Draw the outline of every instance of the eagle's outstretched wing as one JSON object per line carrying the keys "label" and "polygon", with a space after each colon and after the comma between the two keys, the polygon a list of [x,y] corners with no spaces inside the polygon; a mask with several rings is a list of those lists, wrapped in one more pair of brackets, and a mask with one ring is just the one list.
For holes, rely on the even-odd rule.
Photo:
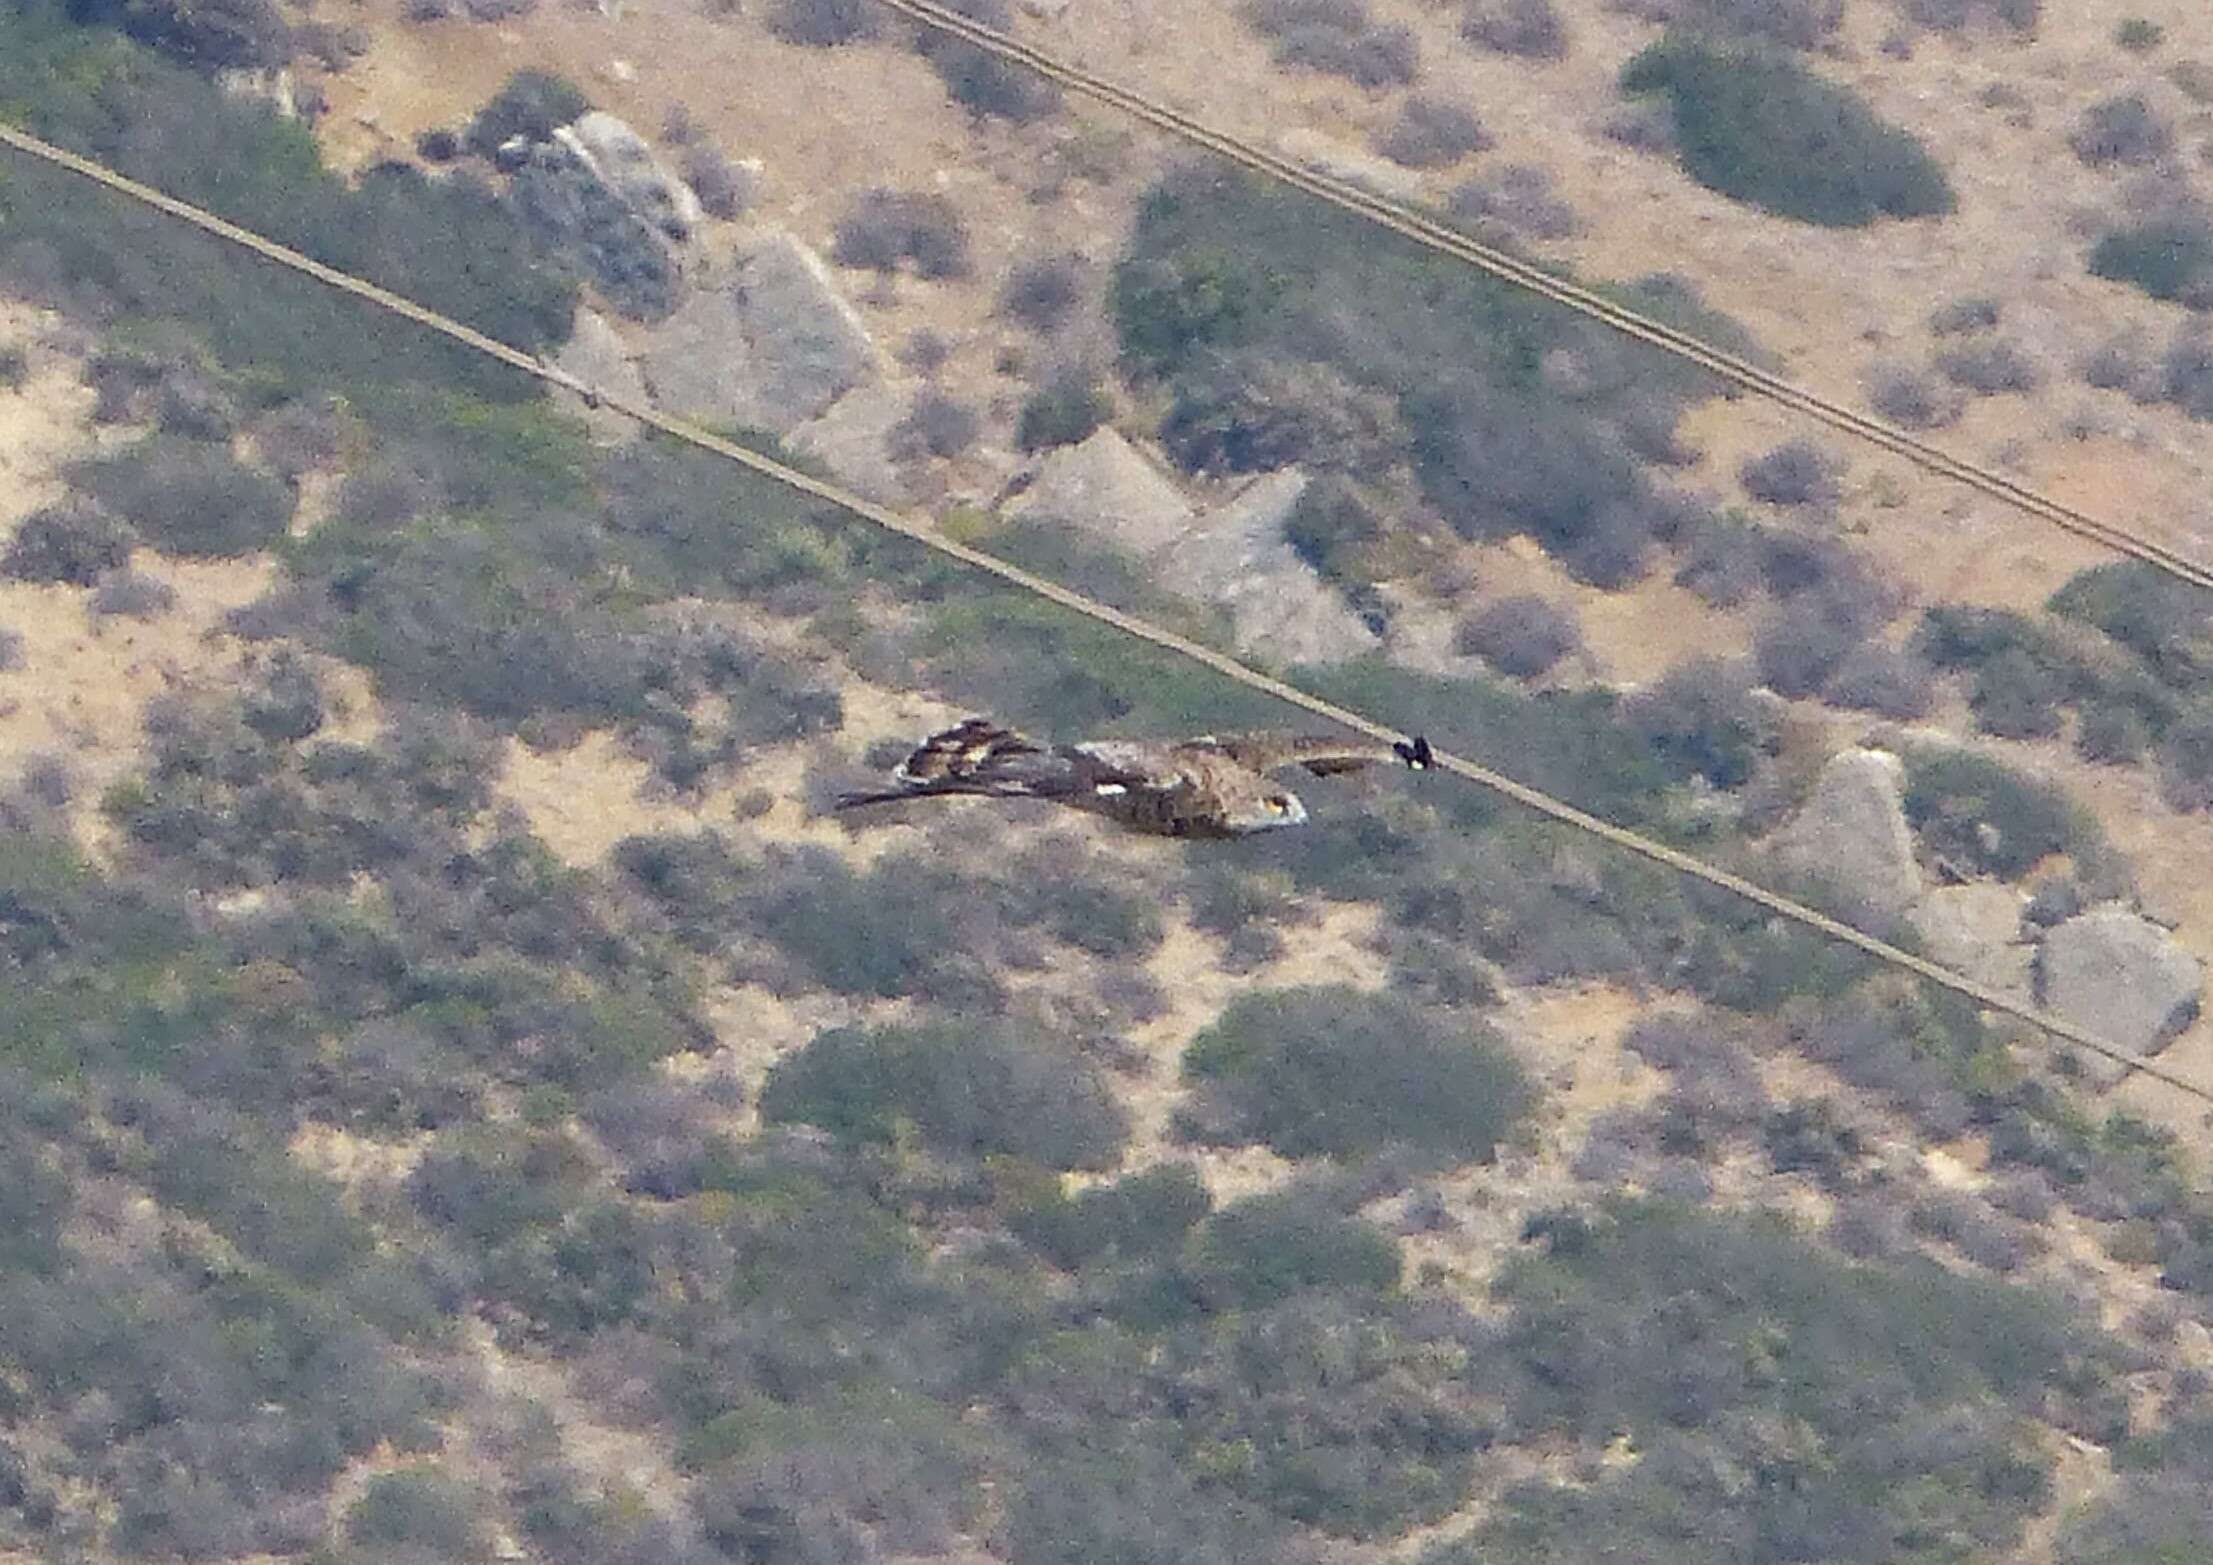
{"label": "eagle's outstretched wing", "polygon": [[975,716],[929,737],[893,771],[898,788],[842,795],[836,803],[839,809],[947,795],[1073,800],[1100,793],[1125,793],[1150,781],[1143,768],[1127,768],[1085,746],[1046,748],[1018,733]]}
{"label": "eagle's outstretched wing", "polygon": [[1391,743],[1341,737],[1263,733],[1218,737],[1210,736],[1189,742],[1191,746],[1215,750],[1252,771],[1264,773],[1296,765],[1319,777],[1397,761],[1415,770],[1427,769],[1434,759],[1427,739],[1420,736]]}

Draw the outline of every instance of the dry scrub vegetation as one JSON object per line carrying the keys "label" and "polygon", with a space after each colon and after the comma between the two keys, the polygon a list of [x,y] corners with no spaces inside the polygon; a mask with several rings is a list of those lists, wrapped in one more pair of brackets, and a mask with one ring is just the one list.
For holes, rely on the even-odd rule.
{"label": "dry scrub vegetation", "polygon": [[[2099,1565],[2205,1537],[2213,1259],[2199,1110],[2132,1085],[2101,1103],[2024,1037],[1838,950],[1429,777],[1313,782],[1307,830],[1229,846],[1136,840],[1035,807],[909,807],[857,828],[822,807],[943,717],[980,706],[1052,735],[1242,727],[1277,713],[703,460],[653,445],[603,446],[520,387],[362,336],[222,253],[165,243],[27,177],[31,232],[1,235],[0,367],[0,1547],[101,1559],[1185,1562],[1978,1559]],[[1216,494],[1223,475],[1298,462],[1322,476],[1289,522],[1297,553],[1385,632],[1389,654],[1308,677],[1598,810],[1735,861],[1794,806],[1823,755],[1876,720],[1933,723],[1977,748],[1912,774],[1923,854],[1990,881],[2120,878],[2209,955],[2202,609],[2081,550],[1306,209],[1211,176],[861,4],[359,5],[343,23],[231,0],[116,12],[157,47],[246,64],[285,21],[326,104],[316,139],[357,168],[464,124],[525,56],[644,129],[765,164],[742,206],[832,254],[870,329],[938,390],[903,438],[944,462],[949,494],[989,500],[1024,444],[1112,416]],[[1440,207],[1757,350],[1848,401],[1870,382],[1956,445],[2203,550],[2188,303],[2102,236],[2192,232],[2192,11],[2147,7],[2147,31],[2005,3],[1092,4],[965,7],[1264,139],[1297,127],[1380,149]],[[71,138],[300,230],[498,330],[558,342],[574,289],[557,271],[448,268],[454,253],[521,257],[489,196],[389,172],[361,206],[305,169],[305,141],[31,10],[4,79]],[[1872,144],[1937,148],[1948,212],[1921,175],[1879,195],[1867,226],[1795,224],[1761,181],[1699,159],[1703,73],[1757,42],[1777,101],[1856,93]],[[1211,637],[1224,626],[1093,541],[1009,525],[991,544]],[[1677,100],[1665,125],[1616,86],[1666,18],[1704,31],[1637,79]],[[2205,1023],[2166,1059],[2213,1076]],[[116,136],[113,105],[172,136]]]}

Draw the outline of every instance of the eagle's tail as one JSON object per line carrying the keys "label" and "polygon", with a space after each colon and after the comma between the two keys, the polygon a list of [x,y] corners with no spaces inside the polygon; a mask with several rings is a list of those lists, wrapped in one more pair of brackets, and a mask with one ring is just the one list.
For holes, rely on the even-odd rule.
{"label": "eagle's tail", "polygon": [[1016,757],[1034,757],[1043,753],[1035,743],[1020,734],[979,717],[971,717],[926,739],[894,772],[895,780],[913,787],[940,789],[957,784],[988,781],[993,773]]}

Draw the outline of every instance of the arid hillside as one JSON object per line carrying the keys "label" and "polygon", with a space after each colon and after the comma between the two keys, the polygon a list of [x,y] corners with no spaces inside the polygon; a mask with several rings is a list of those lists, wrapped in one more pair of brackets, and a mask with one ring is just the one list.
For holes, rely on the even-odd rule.
{"label": "arid hillside", "polygon": [[[1280,726],[1270,702],[169,226],[7,155],[0,184],[0,1558],[705,1565],[1574,1565],[1578,1562],[2109,1565],[2187,1558],[2213,1530],[2213,1119],[2206,1104],[1432,772],[1294,776],[1308,824],[1225,841],[1151,837],[1039,801],[931,800],[841,813],[930,731],[979,710],[1051,742]],[[0,114],[631,394],[771,449],[983,546],[1835,913],[2213,1084],[2213,602],[1519,295],[927,36],[869,0],[248,0],[71,7],[0,8]],[[2123,16],[2019,0],[964,0],[961,9],[1227,130],[1425,207],[2099,515],[2213,560],[2201,439],[2213,393],[2197,312],[2213,303],[2213,20],[2173,0]]]}

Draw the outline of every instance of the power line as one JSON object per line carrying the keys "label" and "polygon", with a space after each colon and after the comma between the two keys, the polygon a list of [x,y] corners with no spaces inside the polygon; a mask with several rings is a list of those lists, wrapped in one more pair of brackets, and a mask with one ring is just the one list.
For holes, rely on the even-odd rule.
{"label": "power line", "polygon": [[[79,176],[440,334],[462,345],[687,444],[722,457],[1086,618],[1212,669],[1227,679],[1373,739],[1394,743],[1402,731],[1287,683],[1237,659],[944,535],[929,526],[624,395],[603,390],[535,356],[361,278],[313,260],[300,252],[0,121],[0,143]],[[2213,1090],[2043,1009],[1853,927],[1819,910],[1649,837],[1591,814],[1479,763],[1438,749],[1432,764],[1513,800],[1528,809],[1722,890],[2075,1045],[2213,1104]]]}
{"label": "power line", "polygon": [[2024,512],[2202,588],[2213,590],[2213,568],[2138,532],[2082,512],[1912,435],[1898,426],[1839,404],[1748,360],[1546,271],[1533,263],[1441,224],[1415,209],[1376,195],[1354,183],[1310,168],[1208,124],[1145,95],[1082,69],[932,0],[879,0],[882,4],[927,27],[956,37],[1278,182],[1292,186],[1433,250],[1439,251],[1686,360],[1719,377]]}

